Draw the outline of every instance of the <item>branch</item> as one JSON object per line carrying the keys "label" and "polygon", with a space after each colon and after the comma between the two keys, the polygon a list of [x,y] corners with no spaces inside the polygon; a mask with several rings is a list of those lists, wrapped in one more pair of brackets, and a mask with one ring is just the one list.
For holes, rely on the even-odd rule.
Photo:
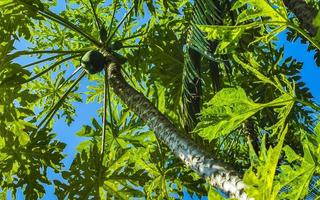
{"label": "branch", "polygon": [[63,59],[53,64],[49,67],[40,72],[32,77],[24,81],[23,84],[27,83],[36,79],[47,73],[57,67],[61,64],[67,61],[77,57],[78,57],[82,56],[78,54],[79,55],[74,55]]}
{"label": "branch", "polygon": [[84,31],[79,27],[78,27],[72,23],[60,16],[51,11],[44,8],[39,8],[30,3],[25,1],[26,0],[16,0],[25,6],[26,8],[36,12],[45,17],[51,20],[72,30],[81,35],[97,46],[100,46],[100,43],[97,41],[89,34]]}

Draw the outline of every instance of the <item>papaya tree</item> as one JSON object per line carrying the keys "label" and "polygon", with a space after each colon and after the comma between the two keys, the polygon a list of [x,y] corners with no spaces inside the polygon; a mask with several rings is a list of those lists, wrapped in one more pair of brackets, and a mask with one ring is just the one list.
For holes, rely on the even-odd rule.
{"label": "papaya tree", "polygon": [[[190,2],[185,0],[137,1],[70,0],[66,1],[36,0],[5,0],[0,3],[1,70],[0,74],[1,102],[0,106],[1,120],[0,147],[1,165],[0,192],[4,200],[10,192],[15,199],[18,190],[22,190],[27,199],[39,199],[45,194],[45,185],[54,184],[56,198],[61,199],[121,199],[136,198],[159,199],[182,198],[184,190],[199,195],[208,195],[212,199],[227,197],[242,199],[300,199],[318,192],[316,178],[319,173],[319,127],[317,119],[319,108],[299,75],[303,64],[291,58],[284,58],[285,48],[277,48],[276,38],[279,33],[288,30],[288,38],[301,37],[315,49],[320,49],[316,29],[310,29],[310,19],[295,13],[299,21],[289,15],[287,9],[297,13],[296,5],[308,5],[299,1],[269,1],[265,0],[225,1],[198,0]],[[84,101],[104,104],[98,112],[102,119],[92,118],[91,123],[83,123],[76,135],[88,138],[77,147],[77,153],[69,169],[63,168],[63,151],[65,144],[55,138],[55,134],[52,129],[58,119],[63,120],[69,125],[74,122],[77,109],[72,104]],[[52,168],[62,178],[50,181],[47,170]],[[28,49],[14,49],[20,40],[27,40]],[[312,26],[317,26],[316,7],[314,5]],[[82,84],[88,84],[85,95],[78,91]],[[25,63],[18,59],[30,57],[32,61]]]}

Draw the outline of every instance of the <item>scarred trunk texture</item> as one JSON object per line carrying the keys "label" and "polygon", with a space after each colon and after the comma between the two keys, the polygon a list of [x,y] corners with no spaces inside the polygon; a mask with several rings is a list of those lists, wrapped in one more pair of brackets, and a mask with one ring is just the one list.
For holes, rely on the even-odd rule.
{"label": "scarred trunk texture", "polygon": [[317,32],[317,28],[312,25],[312,23],[316,16],[318,11],[314,8],[306,3],[305,0],[285,0],[283,1],[287,8],[296,15],[296,16],[301,22],[301,27],[305,29],[309,32],[311,36],[315,36]]}
{"label": "scarred trunk texture", "polygon": [[[134,111],[155,133],[157,138],[166,144],[176,156],[177,156],[188,166],[204,178],[209,178],[211,185],[219,188],[230,195],[230,197],[237,198],[244,200],[249,199],[244,191],[245,186],[241,179],[238,175],[216,160],[206,153],[185,135],[179,132],[177,128],[161,113],[158,110],[144,95],[138,92],[127,83],[121,73],[120,66],[112,61],[108,66],[108,74],[111,86],[118,97],[122,99],[132,111]],[[107,52],[101,52],[107,57],[109,56]]]}

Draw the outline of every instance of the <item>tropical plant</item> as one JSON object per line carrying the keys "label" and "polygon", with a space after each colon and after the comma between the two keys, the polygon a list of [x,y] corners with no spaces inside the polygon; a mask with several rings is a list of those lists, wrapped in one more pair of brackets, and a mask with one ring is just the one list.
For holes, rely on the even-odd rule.
{"label": "tropical plant", "polygon": [[[42,0],[1,0],[0,5],[0,92],[0,155],[1,159],[0,192],[4,200],[10,192],[15,199],[18,190],[22,190],[26,199],[37,199],[44,196],[46,184],[54,184],[56,198],[61,199],[121,199],[136,198],[159,199],[182,198],[184,190],[199,195],[208,195],[210,199],[224,198],[220,195],[243,199],[301,199],[310,194],[318,194],[320,130],[317,120],[319,108],[299,75],[303,64],[291,58],[284,58],[284,48],[277,48],[276,40],[279,33],[288,29],[288,37],[301,37],[313,48],[320,50],[318,31],[310,28],[310,19],[296,14],[301,24],[289,15],[285,5],[293,12],[297,13],[296,5],[308,5],[300,1],[256,0],[223,1],[197,0],[190,2],[186,0],[136,1],[70,0],[64,2],[65,8],[58,11],[54,9],[63,1]],[[52,129],[58,119],[64,119],[68,125],[74,123],[77,110],[73,103],[85,101],[89,103],[103,103],[103,108],[97,111],[103,122],[93,118],[90,124],[84,123],[77,136],[88,138],[77,147],[77,153],[69,169],[63,169],[63,151],[65,144],[56,139]],[[52,169],[63,177],[52,181],[48,179],[47,169]],[[17,43],[23,39],[30,48],[16,50]],[[317,28],[316,6],[313,6],[313,26]],[[85,94],[78,91],[80,84],[89,84]],[[33,56],[29,64],[18,59]]]}

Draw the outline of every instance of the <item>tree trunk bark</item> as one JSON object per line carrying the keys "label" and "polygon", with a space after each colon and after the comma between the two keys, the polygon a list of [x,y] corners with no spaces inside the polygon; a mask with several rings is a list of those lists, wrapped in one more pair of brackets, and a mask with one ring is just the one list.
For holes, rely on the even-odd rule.
{"label": "tree trunk bark", "polygon": [[[240,177],[235,172],[231,170],[225,165],[214,159],[198,146],[187,136],[179,132],[179,130],[173,125],[169,119],[162,114],[143,94],[138,92],[126,82],[121,73],[120,64],[109,60],[109,64],[107,67],[110,84],[117,96],[151,128],[155,133],[156,137],[166,144],[173,153],[177,156],[189,167],[204,178],[208,178],[211,185],[219,188],[231,197],[243,200],[249,199],[247,195],[244,191],[245,186]],[[102,49],[101,51],[107,59],[110,58],[110,54]],[[115,60],[112,57],[111,60]]]}
{"label": "tree trunk bark", "polygon": [[313,26],[313,24],[312,23],[316,16],[318,12],[316,9],[306,3],[305,0],[284,0],[283,2],[288,9],[295,14],[297,18],[301,21],[301,27],[308,31],[309,32],[311,36],[315,36],[317,33],[317,28]]}

